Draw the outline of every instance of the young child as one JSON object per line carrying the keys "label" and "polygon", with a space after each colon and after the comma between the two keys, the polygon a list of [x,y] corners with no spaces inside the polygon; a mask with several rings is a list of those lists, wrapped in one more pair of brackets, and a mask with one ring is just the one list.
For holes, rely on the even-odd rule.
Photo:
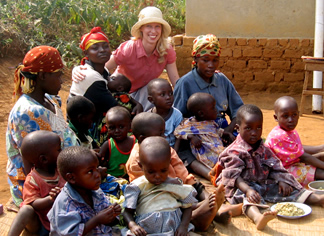
{"label": "young child", "polygon": [[[171,161],[168,172],[168,176],[172,178],[179,178],[186,184],[190,184],[194,186],[198,193],[197,198],[199,202],[194,208],[191,220],[197,230],[202,231],[206,230],[214,219],[219,222],[224,223],[230,222],[232,216],[241,215],[242,205],[228,206],[222,205],[224,198],[223,187],[217,188],[215,192],[211,194],[207,192],[202,184],[198,182],[192,174],[189,174],[186,168],[177,154],[174,149],[170,147],[171,153]],[[132,130],[138,142],[134,147],[126,164],[126,168],[130,182],[131,182],[145,174],[139,165],[139,144],[148,137],[155,136],[159,136],[164,137],[164,121],[162,117],[154,113],[147,113],[143,112],[135,116],[132,122]],[[220,206],[222,206],[219,211]]]}
{"label": "young child", "polygon": [[61,141],[58,135],[49,131],[40,130],[32,132],[25,136],[22,142],[21,149],[23,160],[33,164],[33,168],[26,178],[23,190],[23,202],[17,215],[12,224],[8,235],[20,235],[24,228],[33,233],[37,232],[40,235],[49,235],[50,225],[47,215],[48,211],[50,210],[57,195],[65,184],[65,180],[59,175],[56,166],[57,158],[61,149]]}
{"label": "young child", "polygon": [[124,107],[120,106],[116,106],[108,110],[106,114],[106,119],[109,139],[101,146],[99,154],[102,158],[100,165],[107,168],[107,173],[113,176],[127,178],[125,165],[134,146],[136,142],[136,139],[134,135],[128,136],[128,133],[131,129],[131,116],[128,110]]}
{"label": "young child", "polygon": [[[175,146],[176,138],[173,133],[175,129],[180,123],[183,119],[182,113],[177,109],[172,106],[174,100],[173,91],[171,86],[167,80],[159,78],[150,81],[147,86],[148,92],[148,100],[155,106],[148,111],[150,112],[157,113],[164,119],[165,123],[165,136],[171,147],[178,151],[179,147]],[[177,141],[177,146],[179,143]]]}
{"label": "young child", "polygon": [[91,136],[89,129],[91,128],[96,111],[95,106],[90,100],[83,96],[72,96],[68,101],[66,109],[69,122],[69,127],[74,131],[78,138],[77,142],[81,146],[86,147],[90,149],[95,149],[99,148],[100,144],[96,142]]}
{"label": "young child", "polygon": [[284,96],[277,99],[274,105],[274,110],[275,112],[274,117],[278,124],[269,134],[265,143],[277,156],[281,160],[283,165],[303,186],[307,186],[307,184],[315,179],[320,180],[324,180],[324,162],[319,158],[318,154],[324,151],[324,145],[314,146],[304,146],[301,142],[298,133],[295,129],[297,125],[299,117],[298,105],[294,98],[288,96]]}
{"label": "young child", "polygon": [[[160,235],[187,235],[189,231],[193,230],[194,226],[190,222],[192,210],[191,206],[198,201],[194,198],[197,193],[194,188],[190,185],[183,184],[181,179],[177,178],[172,178],[168,176],[168,172],[171,160],[170,146],[165,138],[156,136],[147,138],[140,144],[139,157],[139,164],[145,174],[128,185],[125,190],[125,200],[124,204],[125,210],[123,215],[127,225],[131,232],[135,235],[157,234]],[[134,213],[136,213],[136,217],[134,221]]]}
{"label": "young child", "polygon": [[215,121],[217,117],[217,113],[216,104],[215,98],[211,95],[207,93],[195,93],[189,97],[187,105],[188,109],[194,116],[184,120],[179,126],[175,129],[174,134],[177,138],[182,139],[190,140],[190,144],[192,152],[198,161],[199,161],[208,167],[208,171],[206,175],[211,171],[209,169],[214,167],[217,162],[218,157],[224,148],[221,138],[219,138],[223,136],[224,130],[218,127]]}
{"label": "young child", "polygon": [[263,115],[260,109],[256,106],[248,104],[241,107],[237,114],[237,123],[239,134],[234,142],[228,147],[224,151],[219,157],[219,161],[223,169],[216,183],[225,185],[225,195],[228,201],[232,204],[243,202],[243,212],[255,223],[258,230],[264,229],[268,222],[276,217],[277,212],[269,211],[261,212],[261,209],[267,209],[266,201],[274,203],[286,201],[301,202],[308,204],[316,204],[324,207],[324,195],[318,195],[310,191],[304,189],[288,171],[282,166],[281,162],[268,147],[265,146],[261,138],[263,121]]}
{"label": "young child", "polygon": [[[132,84],[130,80],[124,75],[120,73],[113,73],[108,80],[108,88],[119,105],[123,106],[124,107],[133,115],[135,115],[136,114],[132,112],[134,108],[138,103],[136,100],[129,95],[129,92],[131,88]],[[140,112],[143,112],[143,107],[142,109]]]}
{"label": "young child", "polygon": [[94,151],[81,146],[75,146],[63,150],[58,156],[57,165],[60,174],[67,182],[56,199],[52,208],[47,215],[51,225],[51,235],[62,235],[66,234],[73,235],[112,235],[112,230],[111,225],[115,223],[117,217],[121,212],[121,207],[117,204],[111,204],[99,187],[101,183],[101,177],[98,169],[99,161]]}

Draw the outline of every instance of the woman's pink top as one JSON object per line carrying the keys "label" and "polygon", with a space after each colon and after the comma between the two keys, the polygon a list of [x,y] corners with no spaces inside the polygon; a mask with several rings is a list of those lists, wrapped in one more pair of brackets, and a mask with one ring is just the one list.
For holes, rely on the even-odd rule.
{"label": "woman's pink top", "polygon": [[304,151],[300,138],[296,130],[288,131],[286,131],[280,128],[280,126],[275,126],[269,134],[266,140],[265,145],[269,147],[277,156],[282,162],[283,166],[287,168],[291,165],[300,161],[299,156],[303,155]]}
{"label": "woman's pink top", "polygon": [[156,49],[153,54],[148,57],[144,49],[141,38],[136,40],[130,40],[123,43],[112,53],[114,57],[115,61],[118,66],[116,72],[123,74],[131,80],[132,84],[130,93],[131,93],[148,84],[152,80],[159,77],[163,71],[167,64],[173,64],[176,60],[176,54],[174,50],[171,46],[167,51],[167,53],[164,57],[166,58],[162,63],[158,63],[159,54]]}

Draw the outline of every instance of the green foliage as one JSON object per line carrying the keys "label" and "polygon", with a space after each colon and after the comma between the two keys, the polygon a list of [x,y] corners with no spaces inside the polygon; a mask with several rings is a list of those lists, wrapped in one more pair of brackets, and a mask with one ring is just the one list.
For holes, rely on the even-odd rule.
{"label": "green foliage", "polygon": [[20,51],[25,52],[34,47],[40,45],[50,45],[58,48],[68,66],[74,65],[79,62],[82,57],[82,51],[78,46],[81,36],[95,26],[100,26],[104,32],[108,35],[112,49],[117,48],[120,43],[130,38],[130,32],[132,25],[137,22],[138,14],[141,9],[147,6],[153,5],[160,8],[166,21],[168,21],[172,28],[172,34],[180,33],[184,32],[185,22],[185,0],[76,0],[0,0],[0,48],[9,47],[14,43],[16,47],[24,48]]}

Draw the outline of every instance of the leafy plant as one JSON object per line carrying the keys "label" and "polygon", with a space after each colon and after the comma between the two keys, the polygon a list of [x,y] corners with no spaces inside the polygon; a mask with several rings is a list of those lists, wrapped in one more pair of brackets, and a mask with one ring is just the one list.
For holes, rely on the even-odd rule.
{"label": "leafy plant", "polygon": [[76,65],[82,57],[82,51],[78,46],[81,35],[89,31],[95,26],[100,26],[109,37],[111,46],[114,50],[120,43],[130,38],[131,27],[135,24],[138,18],[138,14],[142,8],[152,5],[156,6],[160,8],[166,21],[171,25],[173,34],[179,33],[184,31],[185,23],[185,0],[130,0],[126,1],[122,0],[65,0],[0,0],[0,34],[1,38],[0,45],[0,50],[4,48],[14,48],[19,47],[21,52],[24,53],[34,46],[47,44],[58,48],[64,60],[68,66]]}

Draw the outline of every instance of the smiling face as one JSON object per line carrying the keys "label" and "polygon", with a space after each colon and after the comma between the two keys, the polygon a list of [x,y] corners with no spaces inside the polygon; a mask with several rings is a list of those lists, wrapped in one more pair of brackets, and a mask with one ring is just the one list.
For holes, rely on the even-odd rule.
{"label": "smiling face", "polygon": [[299,117],[299,113],[297,103],[292,99],[282,99],[277,105],[276,103],[274,119],[275,118],[281,128],[287,131],[291,131],[294,130],[298,123]]}
{"label": "smiling face", "polygon": [[162,25],[158,23],[150,23],[143,25],[140,29],[140,30],[142,33],[142,40],[144,44],[146,43],[153,44],[157,44],[157,43],[161,36],[162,30]]}
{"label": "smiling face", "polygon": [[149,101],[153,104],[158,108],[166,109],[170,109],[172,107],[174,99],[173,91],[170,85],[167,81],[156,81],[152,86],[151,91],[151,95],[148,96]]}
{"label": "smiling face", "polygon": [[237,125],[239,126],[239,131],[240,135],[244,141],[245,141],[253,147],[261,138],[262,132],[263,119],[259,116],[261,115],[255,114],[245,113],[243,118],[242,116],[241,124]]}
{"label": "smiling face", "polygon": [[85,56],[88,57],[91,62],[97,64],[105,64],[110,58],[111,54],[111,50],[109,44],[106,42],[99,42],[90,46],[85,52]]}
{"label": "smiling face", "polygon": [[196,58],[195,59],[196,64],[197,66],[197,70],[199,74],[206,82],[210,82],[210,78],[214,75],[216,69],[218,68],[219,64],[219,56],[204,55],[204,56]]}
{"label": "smiling face", "polygon": [[98,169],[99,162],[98,159],[93,151],[92,152],[85,155],[81,156],[78,164],[77,162],[73,172],[72,174],[71,172],[72,177],[72,181],[68,181],[80,189],[93,190],[98,190],[101,183],[101,180],[100,173]]}

